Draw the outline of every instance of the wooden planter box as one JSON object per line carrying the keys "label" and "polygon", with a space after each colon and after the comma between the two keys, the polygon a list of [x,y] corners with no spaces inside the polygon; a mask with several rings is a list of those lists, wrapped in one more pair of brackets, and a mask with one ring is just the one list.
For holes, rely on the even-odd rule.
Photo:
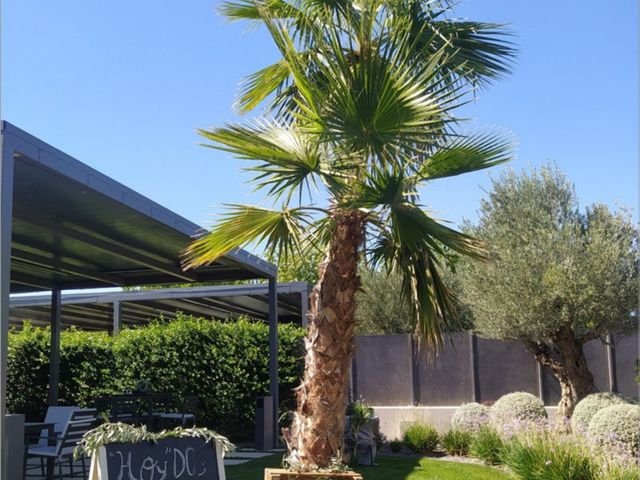
{"label": "wooden planter box", "polygon": [[312,472],[300,473],[289,471],[282,469],[265,469],[264,480],[364,480],[361,474],[355,472],[325,473]]}

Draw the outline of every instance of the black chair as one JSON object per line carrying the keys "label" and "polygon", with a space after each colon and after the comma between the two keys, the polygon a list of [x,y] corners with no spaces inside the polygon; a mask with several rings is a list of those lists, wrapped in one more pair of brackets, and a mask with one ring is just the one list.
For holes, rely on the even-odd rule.
{"label": "black chair", "polygon": [[161,425],[170,425],[172,426],[177,425],[185,427],[191,422],[191,426],[195,426],[197,409],[199,405],[199,397],[195,396],[186,396],[184,399],[183,405],[180,412],[157,413],[156,417]]}
{"label": "black chair", "polygon": [[27,465],[28,459],[33,457],[43,459],[47,461],[47,478],[53,478],[53,471],[57,465],[57,478],[61,480],[66,477],[63,473],[63,464],[68,462],[69,468],[69,475],[65,478],[82,478],[86,480],[87,476],[85,457],[81,456],[81,471],[79,476],[75,474],[73,462],[73,456],[74,450],[85,434],[96,425],[98,418],[98,413],[96,409],[80,409],[74,411],[65,426],[60,437],[54,438],[55,443],[51,445],[28,445],[25,450],[24,466],[25,478],[27,477]]}
{"label": "black chair", "polygon": [[145,395],[144,402],[146,406],[146,411],[150,419],[148,423],[155,431],[165,427],[162,417],[164,415],[175,411],[175,401],[173,395],[169,393],[153,393]]}
{"label": "black chair", "polygon": [[140,424],[140,402],[138,397],[131,395],[119,395],[111,398],[112,405],[110,421],[115,422],[121,422],[131,424]]}

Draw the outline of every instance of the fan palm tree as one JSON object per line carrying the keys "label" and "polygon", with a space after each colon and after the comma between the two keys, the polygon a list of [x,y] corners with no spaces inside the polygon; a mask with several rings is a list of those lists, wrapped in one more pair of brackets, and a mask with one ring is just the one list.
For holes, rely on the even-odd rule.
{"label": "fan palm tree", "polygon": [[442,279],[442,270],[455,255],[486,256],[483,244],[439,222],[420,206],[418,188],[433,180],[489,167],[510,159],[511,143],[494,133],[457,134],[454,110],[465,102],[469,92],[508,71],[512,48],[497,25],[446,20],[445,9],[426,1],[391,0],[234,0],[221,8],[230,19],[252,19],[266,26],[283,59],[248,78],[237,105],[244,112],[266,101],[267,109],[260,119],[199,132],[208,140],[207,146],[232,153],[238,158],[252,162],[249,168],[256,188],[264,190],[272,208],[230,204],[209,233],[193,242],[186,251],[185,268],[192,268],[212,262],[234,248],[251,245],[264,248],[269,257],[288,262],[321,251],[318,283],[312,290],[303,382],[297,390],[297,407],[291,428],[285,433],[291,466],[305,470],[325,468],[340,458],[350,365],[354,349],[356,294],[360,288],[358,261],[365,257],[376,268],[402,275],[402,290],[416,319],[416,334],[428,352],[444,345],[444,332],[453,315],[453,297]]}

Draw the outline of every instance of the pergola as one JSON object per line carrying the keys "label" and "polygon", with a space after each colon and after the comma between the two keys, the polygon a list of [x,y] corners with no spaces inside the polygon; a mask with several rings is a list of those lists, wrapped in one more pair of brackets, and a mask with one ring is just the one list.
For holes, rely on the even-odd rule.
{"label": "pergola", "polygon": [[[203,286],[134,290],[129,291],[64,293],[61,297],[61,325],[63,329],[73,326],[86,330],[109,331],[116,335],[122,327],[142,325],[159,316],[168,319],[175,318],[178,313],[217,319],[226,319],[244,315],[258,320],[269,321],[269,296],[268,285],[261,283],[255,284]],[[277,284],[277,314],[279,323],[285,322],[305,325],[308,306],[309,285],[303,281]],[[50,294],[11,297],[9,314],[10,326],[18,328],[26,321],[42,328],[50,324]]]}
{"label": "pergola", "polygon": [[[54,405],[57,400],[60,331],[62,327],[62,290],[158,284],[214,282],[260,279],[266,279],[267,317],[269,325],[269,352],[270,394],[273,398],[274,406],[278,405],[277,323],[278,319],[276,266],[242,250],[233,251],[209,266],[185,272],[180,267],[180,253],[192,238],[203,232],[200,227],[9,123],[1,122],[0,199],[0,425],[0,451],[5,449],[6,372],[10,293],[51,292],[49,310],[51,330],[50,383],[49,402]],[[7,459],[1,454],[0,477],[6,478]],[[274,438],[277,433],[277,408],[274,408]]]}

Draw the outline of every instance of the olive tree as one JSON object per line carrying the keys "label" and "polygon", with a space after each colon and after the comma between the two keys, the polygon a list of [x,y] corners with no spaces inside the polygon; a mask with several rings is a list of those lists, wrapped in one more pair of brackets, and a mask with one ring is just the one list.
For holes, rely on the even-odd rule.
{"label": "olive tree", "polygon": [[574,188],[557,168],[546,166],[538,170],[524,171],[518,175],[512,169],[493,181],[487,199],[482,200],[478,225],[467,225],[468,229],[492,246],[492,261],[483,263],[462,260],[458,268],[459,296],[471,312],[475,330],[479,335],[496,339],[522,342],[541,364],[549,367],[561,385],[560,415],[570,417],[576,403],[594,389],[594,380],[586,361],[583,346],[592,339],[604,339],[608,333],[624,334],[634,329],[637,323],[637,232],[627,211],[612,212],[606,205],[595,204],[580,212]]}
{"label": "olive tree", "polygon": [[390,334],[411,333],[415,327],[415,323],[409,303],[402,294],[402,278],[396,274],[390,274],[372,269],[361,269],[362,291],[356,296],[357,308],[356,312],[357,326],[357,333],[361,335],[369,335]]}

